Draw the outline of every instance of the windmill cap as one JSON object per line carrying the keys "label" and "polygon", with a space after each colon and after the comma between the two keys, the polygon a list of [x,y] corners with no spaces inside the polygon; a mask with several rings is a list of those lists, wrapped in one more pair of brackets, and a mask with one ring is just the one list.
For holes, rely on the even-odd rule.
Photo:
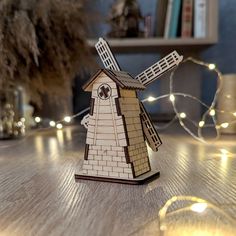
{"label": "windmill cap", "polygon": [[133,77],[128,73],[123,71],[118,71],[107,69],[100,69],[83,87],[84,90],[87,91],[91,91],[92,89],[92,85],[100,74],[103,72],[104,73],[120,87],[123,89],[144,90],[146,87],[140,82]]}

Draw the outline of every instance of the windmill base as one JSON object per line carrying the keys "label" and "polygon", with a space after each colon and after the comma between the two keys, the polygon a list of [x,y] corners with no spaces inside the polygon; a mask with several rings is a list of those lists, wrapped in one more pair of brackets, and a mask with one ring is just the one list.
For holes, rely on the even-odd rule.
{"label": "windmill base", "polygon": [[79,174],[75,174],[75,179],[78,180],[88,180],[105,182],[118,183],[122,184],[139,185],[147,183],[152,181],[160,176],[160,172],[156,170],[152,170],[154,171],[149,171],[149,172],[142,175],[133,179],[114,178],[110,177],[96,176],[87,175]]}

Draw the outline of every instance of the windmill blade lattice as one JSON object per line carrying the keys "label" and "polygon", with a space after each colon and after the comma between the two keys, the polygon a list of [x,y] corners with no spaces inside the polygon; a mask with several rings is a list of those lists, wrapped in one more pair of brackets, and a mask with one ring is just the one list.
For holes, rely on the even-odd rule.
{"label": "windmill blade lattice", "polygon": [[145,108],[141,101],[140,103],[140,107],[141,113],[140,115],[142,120],[143,130],[148,144],[150,148],[154,151],[158,151],[158,147],[162,144],[161,140],[150,118],[148,114],[145,109]]}
{"label": "windmill blade lattice", "polygon": [[151,66],[144,71],[138,75],[137,74],[136,79],[140,81],[143,85],[147,86],[148,85],[162,75],[171,69],[176,66],[182,61],[183,57],[179,55],[176,51],[174,51],[169,54],[156,63]]}
{"label": "windmill blade lattice", "polygon": [[107,69],[111,69],[116,71],[120,71],[121,70],[115,58],[112,53],[108,44],[103,38],[99,38],[99,40],[95,45],[95,47],[97,51],[99,56],[103,63],[105,68]]}
{"label": "windmill blade lattice", "polygon": [[[179,64],[182,60],[184,58],[175,51],[172,52],[153,65],[135,77],[145,86],[149,84],[168,71]],[[162,143],[155,129],[153,124],[142,103],[140,103],[141,117],[145,137],[150,147],[153,151],[157,151],[159,147]],[[111,51],[109,45],[103,38],[99,38],[99,40],[96,44],[95,47],[106,69],[110,69],[120,71],[121,69]]]}

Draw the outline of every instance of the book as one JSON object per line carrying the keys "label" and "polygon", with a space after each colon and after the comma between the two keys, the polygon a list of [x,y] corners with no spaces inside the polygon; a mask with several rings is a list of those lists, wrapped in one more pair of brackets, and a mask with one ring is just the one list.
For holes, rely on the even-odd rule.
{"label": "book", "polygon": [[183,0],[182,7],[182,17],[181,22],[182,20],[181,29],[181,37],[188,38],[192,36],[193,20],[193,0]]}
{"label": "book", "polygon": [[[144,27],[143,28],[145,36],[148,35],[151,37],[152,37],[157,34],[156,33],[157,29],[156,26],[157,16],[156,18],[157,10],[157,6],[158,0],[148,0],[147,3],[143,3],[146,1],[136,1],[139,2],[139,6],[141,7],[141,11],[142,15],[144,18],[144,26],[143,24],[139,25]],[[126,2],[122,0],[121,2]],[[150,32],[146,32],[150,30]],[[122,7],[121,8],[122,10]]]}
{"label": "book", "polygon": [[144,17],[144,37],[147,38],[151,37],[152,35],[152,20],[151,15],[148,15]]}
{"label": "book", "polygon": [[197,38],[203,38],[207,36],[207,28],[206,30],[207,24],[207,18],[206,14],[207,0],[195,0],[194,3],[194,37]]}
{"label": "book", "polygon": [[168,0],[167,10],[166,15],[165,21],[164,34],[164,38],[168,38],[169,37],[169,33],[170,27],[171,17],[173,5],[174,0]]}
{"label": "book", "polygon": [[172,8],[170,21],[170,25],[168,35],[169,38],[176,38],[177,36],[177,31],[179,22],[179,18],[181,7],[181,0],[174,0],[173,3]]}
{"label": "book", "polygon": [[157,4],[156,17],[156,30],[155,35],[158,37],[162,37],[164,36],[165,22],[167,10],[168,0],[157,0]]}

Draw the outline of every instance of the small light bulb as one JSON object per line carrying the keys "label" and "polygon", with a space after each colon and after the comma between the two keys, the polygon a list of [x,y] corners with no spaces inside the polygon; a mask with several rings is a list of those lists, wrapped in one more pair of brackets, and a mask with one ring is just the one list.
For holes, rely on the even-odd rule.
{"label": "small light bulb", "polygon": [[209,113],[210,115],[211,116],[215,116],[216,113],[214,109],[211,109]]}
{"label": "small light bulb", "polygon": [[180,117],[184,119],[185,117],[186,119],[186,113],[182,112],[181,114],[180,112]]}
{"label": "small light bulb", "polygon": [[206,209],[208,205],[206,204],[208,203],[196,203],[192,205],[191,205],[190,209],[195,212],[200,213],[204,212]]}
{"label": "small light bulb", "polygon": [[175,101],[175,97],[172,93],[169,98],[171,102],[174,102]]}
{"label": "small light bulb", "polygon": [[205,122],[203,120],[199,122],[199,127],[203,127],[205,124]]}
{"label": "small light bulb", "polygon": [[147,100],[149,101],[147,102],[151,102],[155,101],[155,98],[151,96],[149,96]]}
{"label": "small light bulb", "polygon": [[23,122],[25,122],[25,118],[23,116],[20,120]]}
{"label": "small light bulb", "polygon": [[235,112],[233,114],[236,118],[236,112]]}
{"label": "small light bulb", "polygon": [[209,64],[208,67],[210,70],[214,70],[216,68],[215,64]]}
{"label": "small light bulb", "polygon": [[227,128],[229,125],[229,123],[225,122],[226,123],[222,123],[221,126],[223,128]]}
{"label": "small light bulb", "polygon": [[41,122],[41,118],[39,117],[35,117],[35,121],[36,123],[40,123]]}
{"label": "small light bulb", "polygon": [[51,127],[55,127],[56,126],[56,122],[54,121],[50,121],[49,124]]}
{"label": "small light bulb", "polygon": [[229,94],[225,96],[227,97],[225,98],[231,98],[231,95]]}
{"label": "small light bulb", "polygon": [[65,115],[64,120],[66,123],[70,123],[71,121],[71,117],[70,116],[66,116]]}
{"label": "small light bulb", "polygon": [[56,126],[57,129],[62,129],[63,127],[64,126],[60,123],[59,122]]}
{"label": "small light bulb", "polygon": [[220,149],[221,153],[224,154],[228,154],[228,151],[225,149]]}

